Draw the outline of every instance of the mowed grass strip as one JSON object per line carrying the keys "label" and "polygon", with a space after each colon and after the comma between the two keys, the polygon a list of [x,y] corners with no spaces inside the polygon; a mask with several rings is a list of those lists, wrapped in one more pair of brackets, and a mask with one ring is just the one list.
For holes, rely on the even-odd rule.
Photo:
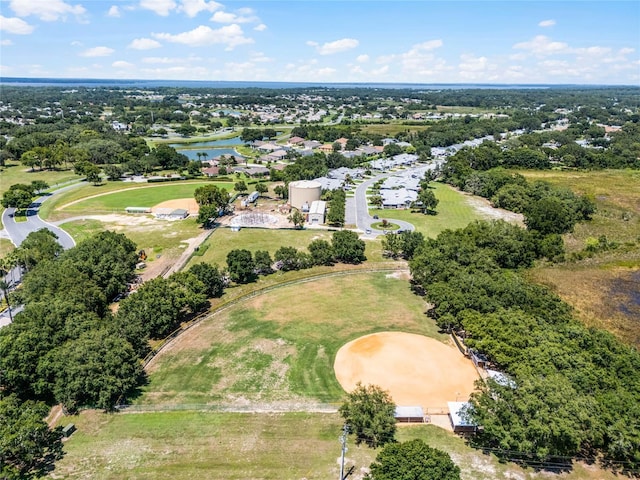
{"label": "mowed grass strip", "polygon": [[384,273],[363,273],[321,279],[280,288],[241,303],[231,309],[211,317],[184,333],[156,357],[149,371],[149,384],[143,387],[143,394],[134,402],[142,404],[259,404],[269,402],[331,403],[342,400],[344,392],[336,380],[333,367],[336,352],[344,344],[363,335],[380,331],[401,331],[425,335],[448,343],[448,336],[439,334],[434,323],[426,317],[424,300],[412,293],[406,278]]}
{"label": "mowed grass strip", "polygon": [[[76,203],[64,205],[58,208],[67,212],[87,212],[87,211],[99,213],[104,212],[124,212],[124,209],[129,206],[152,207],[161,202],[168,200],[183,198],[193,198],[195,190],[200,187],[211,184],[210,182],[201,182],[199,183],[181,183],[158,185],[150,185],[134,189],[128,189],[86,199]],[[228,183],[216,184],[221,188],[226,188],[228,192],[233,189],[233,185]]]}
{"label": "mowed grass strip", "polygon": [[378,215],[380,220],[387,219],[393,223],[393,219],[403,220],[412,223],[416,229],[427,237],[435,237],[445,229],[456,229],[464,227],[473,221],[486,218],[469,203],[469,197],[445,184],[433,182],[429,184],[439,202],[436,208],[437,215],[427,215],[417,212],[413,212],[409,209],[405,210],[385,209],[369,209],[370,215]]}
{"label": "mowed grass strip", "polygon": [[[50,478],[89,478],[97,480],[132,479],[170,479],[174,480],[211,479],[319,480],[337,478],[339,474],[340,445],[338,439],[342,425],[341,418],[336,414],[290,413],[276,414],[192,412],[177,411],[140,414],[107,414],[86,410],[79,415],[63,418],[59,424],[75,423],[77,430],[65,443],[65,457],[57,463]],[[513,464],[500,463],[493,455],[486,455],[467,446],[464,440],[436,426],[402,426],[396,435],[399,442],[419,437],[432,447],[447,451],[460,468],[462,480],[522,479],[530,480],[542,478],[539,472],[523,469]],[[355,445],[354,438],[349,436],[345,467],[359,473],[370,465],[379,451]],[[613,480],[619,477],[595,467],[576,464],[571,472],[552,475],[557,480]]]}

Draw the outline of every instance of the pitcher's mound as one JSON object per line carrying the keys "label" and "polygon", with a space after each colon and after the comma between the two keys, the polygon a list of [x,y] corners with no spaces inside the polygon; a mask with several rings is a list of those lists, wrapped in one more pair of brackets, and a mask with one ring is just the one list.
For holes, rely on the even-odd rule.
{"label": "pitcher's mound", "polygon": [[360,381],[363,385],[374,384],[388,391],[397,405],[414,406],[422,406],[428,408],[446,408],[448,401],[466,401],[474,390],[474,381],[478,379],[478,373],[470,360],[462,355],[457,348],[444,344],[434,339],[419,335],[397,332],[382,332],[361,337],[346,344],[337,352],[334,367],[337,379],[343,388],[350,393]]}

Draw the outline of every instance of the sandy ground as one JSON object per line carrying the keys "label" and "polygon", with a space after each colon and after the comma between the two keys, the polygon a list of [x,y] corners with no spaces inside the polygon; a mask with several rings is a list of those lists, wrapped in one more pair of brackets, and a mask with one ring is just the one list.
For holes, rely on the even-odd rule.
{"label": "sandy ground", "polygon": [[199,209],[199,205],[194,198],[182,198],[180,199],[168,200],[160,203],[152,207],[152,211],[154,213],[160,209],[185,209],[192,215],[198,213]]}
{"label": "sandy ground", "polygon": [[474,390],[474,381],[479,378],[477,371],[470,360],[462,355],[457,348],[424,336],[398,332],[382,332],[361,337],[343,346],[337,353],[334,365],[336,376],[339,382],[346,391],[352,391],[358,382],[377,385],[388,391],[397,405],[412,406],[421,406],[427,410],[447,409],[447,401],[466,401]]}
{"label": "sandy ground", "polygon": [[489,220],[500,219],[523,226],[524,226],[524,216],[521,214],[509,211],[504,209],[496,208],[491,205],[490,201],[481,197],[473,196],[468,196],[467,201],[473,208]]}

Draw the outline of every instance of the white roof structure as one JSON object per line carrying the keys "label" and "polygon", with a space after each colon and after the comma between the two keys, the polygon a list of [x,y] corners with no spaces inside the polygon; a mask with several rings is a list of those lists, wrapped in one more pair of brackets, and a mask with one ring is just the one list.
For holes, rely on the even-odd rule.
{"label": "white roof structure", "polygon": [[421,406],[396,406],[394,416],[396,418],[424,418],[424,412]]}
{"label": "white roof structure", "polygon": [[416,191],[409,190],[402,188],[403,189],[389,190],[380,190],[380,195],[383,200],[383,206],[387,207],[410,206],[411,203],[417,200],[418,196]]}
{"label": "white roof structure", "polygon": [[470,402],[448,402],[449,413],[452,423],[454,427],[471,427],[478,426],[470,421],[466,412],[466,409],[470,407]]}
{"label": "white roof structure", "polygon": [[516,383],[511,377],[504,373],[499,371],[487,369],[486,370],[487,375],[500,385],[507,386],[512,388],[516,388]]}
{"label": "white roof structure", "polygon": [[324,215],[326,210],[326,201],[317,200],[312,202],[310,207],[309,212],[310,215],[315,214],[319,214]]}

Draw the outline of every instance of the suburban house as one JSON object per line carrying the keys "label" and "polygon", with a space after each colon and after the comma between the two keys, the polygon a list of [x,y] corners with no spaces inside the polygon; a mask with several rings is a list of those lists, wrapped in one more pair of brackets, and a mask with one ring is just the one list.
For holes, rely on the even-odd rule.
{"label": "suburban house", "polygon": [[219,175],[219,167],[215,166],[214,166],[202,169],[202,173],[208,177],[214,177]]}
{"label": "suburban house", "polygon": [[380,195],[382,198],[383,208],[409,208],[413,202],[417,201],[418,195],[417,191],[407,190],[405,187],[400,189],[390,190],[380,190]]}

